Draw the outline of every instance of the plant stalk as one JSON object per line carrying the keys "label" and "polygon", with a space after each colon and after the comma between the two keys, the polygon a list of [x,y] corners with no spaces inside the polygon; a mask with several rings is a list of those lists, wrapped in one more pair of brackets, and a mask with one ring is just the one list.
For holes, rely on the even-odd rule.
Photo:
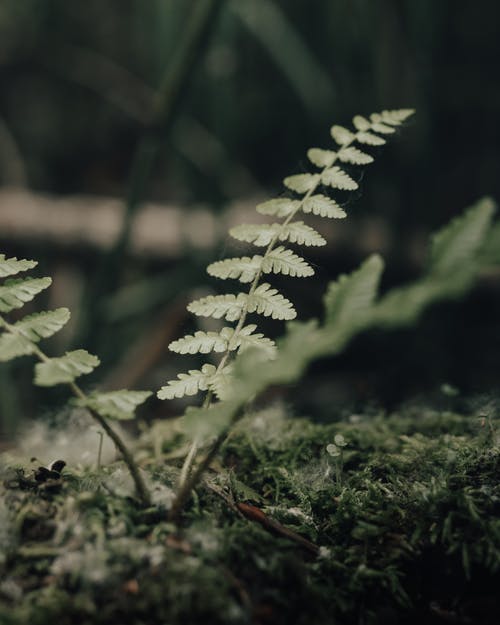
{"label": "plant stalk", "polygon": [[230,422],[222,432],[218,435],[204,458],[192,472],[188,476],[180,488],[173,503],[168,515],[169,520],[177,524],[179,523],[179,518],[182,511],[190,496],[193,489],[199,482],[204,473],[207,469],[226,440],[233,427],[236,423],[243,415],[242,407],[233,417]]}

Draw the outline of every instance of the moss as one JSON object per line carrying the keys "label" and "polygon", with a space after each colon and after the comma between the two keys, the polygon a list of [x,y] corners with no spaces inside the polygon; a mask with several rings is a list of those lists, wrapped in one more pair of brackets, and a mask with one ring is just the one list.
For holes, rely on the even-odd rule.
{"label": "moss", "polygon": [[[120,465],[106,468],[99,474],[66,468],[58,488],[41,488],[26,471],[4,470],[0,509],[3,521],[0,596],[0,623],[7,625],[67,623],[131,625],[165,623],[417,623],[464,622],[482,624],[498,622],[497,586],[500,581],[500,456],[494,420],[489,428],[472,416],[426,410],[366,418],[357,416],[340,423],[321,425],[298,419],[288,419],[284,410],[278,408],[248,417],[226,443],[219,466],[187,508],[182,536],[166,520],[162,503],[142,511],[131,498],[109,487]],[[230,504],[232,498],[256,505],[273,519],[322,547],[316,559],[297,543],[237,514]],[[176,469],[149,459],[148,478],[169,488],[175,480]],[[339,432],[347,440],[341,467],[325,450]]]}

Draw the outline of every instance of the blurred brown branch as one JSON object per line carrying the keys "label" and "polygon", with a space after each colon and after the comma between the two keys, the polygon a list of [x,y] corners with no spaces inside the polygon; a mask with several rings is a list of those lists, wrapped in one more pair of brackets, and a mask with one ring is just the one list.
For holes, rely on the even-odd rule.
{"label": "blurred brown branch", "polygon": [[[78,246],[107,251],[112,248],[120,232],[124,210],[123,202],[118,198],[87,196],[68,196],[60,197],[18,189],[0,189],[0,241],[5,242],[47,242],[63,248]],[[171,259],[180,257],[191,249],[213,249],[226,239],[228,230],[231,226],[248,221],[266,220],[255,212],[256,197],[230,204],[223,214],[214,214],[207,205],[189,209],[179,206],[144,203],[134,218],[131,230],[130,253],[135,256],[163,259]],[[391,246],[392,236],[389,226],[379,219],[351,219],[339,227],[335,224],[321,224],[321,228],[334,242],[337,249],[348,248],[352,252],[363,254],[374,251],[384,252]],[[417,246],[426,239],[420,236],[414,240]],[[321,250],[315,250],[314,254],[321,254]]]}

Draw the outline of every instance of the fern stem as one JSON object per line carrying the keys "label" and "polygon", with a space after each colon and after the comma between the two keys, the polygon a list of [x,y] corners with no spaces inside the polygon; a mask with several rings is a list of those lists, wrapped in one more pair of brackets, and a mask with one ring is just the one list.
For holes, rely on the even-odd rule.
{"label": "fern stem", "polygon": [[[121,455],[126,465],[133,480],[137,496],[143,505],[147,506],[151,504],[151,499],[149,491],[140,472],[140,470],[134,459],[132,454],[121,437],[108,423],[106,419],[93,409],[86,407],[93,418],[102,428],[113,442]],[[72,382],[69,385],[74,395],[81,399],[86,400],[87,396],[83,391],[76,383]]]}
{"label": "fern stem", "polygon": [[[141,503],[145,506],[150,505],[151,501],[150,494],[140,472],[140,471],[131,453],[123,440],[118,433],[113,430],[104,417],[90,407],[86,407],[92,417],[102,428],[113,442],[121,455],[128,469],[133,480],[137,495]],[[68,382],[67,385],[75,396],[79,399],[86,401],[88,398],[84,391],[74,382]],[[36,344],[32,343],[32,353],[42,362],[47,363],[51,360]],[[0,316],[0,324],[10,333],[16,335],[22,335],[17,329]]]}
{"label": "fern stem", "polygon": [[204,458],[187,478],[178,491],[176,497],[168,514],[169,520],[178,524],[180,515],[191,494],[192,491],[197,485],[224,443],[227,439],[233,427],[243,414],[242,410],[236,412],[230,422],[222,432],[217,437],[211,446]]}

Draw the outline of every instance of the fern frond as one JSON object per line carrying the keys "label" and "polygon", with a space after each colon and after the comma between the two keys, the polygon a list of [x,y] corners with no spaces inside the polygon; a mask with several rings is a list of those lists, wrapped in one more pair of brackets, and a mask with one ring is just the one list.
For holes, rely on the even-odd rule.
{"label": "fern frond", "polygon": [[[58,358],[48,358],[36,344],[40,340],[51,336],[62,328],[69,320],[70,314],[67,309],[61,308],[56,310],[37,313],[25,317],[13,325],[0,315],[0,329],[5,330],[0,336],[0,360],[8,360],[22,355],[33,354],[41,361],[35,365],[34,383],[40,386],[53,386],[59,384],[69,384],[71,390],[78,400],[85,402],[91,409],[91,415],[107,433],[122,456],[128,468],[138,496],[144,505],[149,505],[151,500],[143,478],[131,454],[118,433],[106,423],[105,416],[117,418],[131,418],[135,406],[142,402],[149,393],[113,393],[88,397],[75,382],[77,377],[89,373],[99,365],[99,359],[85,350],[73,350]],[[51,277],[44,278],[10,279],[0,286],[0,313],[7,313],[24,305],[52,283]],[[4,254],[0,254],[0,278],[14,275],[33,268],[38,264],[34,261],[11,258],[7,259]]]}
{"label": "fern frond", "polygon": [[443,275],[454,272],[458,266],[466,267],[468,260],[472,266],[472,259],[482,245],[491,220],[492,215],[495,209],[494,203],[488,198],[486,198],[462,215],[456,218],[432,237],[430,257],[430,271],[436,275]]}
{"label": "fern frond", "polygon": [[257,246],[262,247],[267,246],[280,231],[282,225],[275,223],[271,224],[242,224],[229,230],[229,234],[234,238],[240,241],[251,243]]}
{"label": "fern frond", "polygon": [[5,362],[21,356],[32,354],[34,350],[34,343],[22,335],[5,332],[0,335],[0,361]]}
{"label": "fern frond", "polygon": [[322,168],[331,166],[337,157],[337,153],[335,151],[322,149],[318,148],[312,148],[308,150],[307,155],[308,159],[316,166]]}
{"label": "fern frond", "polygon": [[343,127],[338,125],[333,125],[330,132],[333,139],[336,143],[342,146],[350,143],[355,140],[355,135],[349,130]]}
{"label": "fern frond", "polygon": [[370,115],[370,121],[362,116],[357,114],[353,119],[353,126],[359,131],[365,131],[372,130],[377,131],[373,124],[382,124],[386,127],[380,131],[382,134],[387,133],[387,125],[394,126],[398,126],[405,122],[407,118],[414,114],[414,109],[401,109],[397,110],[385,110],[380,113],[374,113]]}
{"label": "fern frond", "polygon": [[[256,333],[244,334],[242,333],[238,339],[240,350],[242,352],[250,348],[255,348],[261,350],[268,359],[273,359],[276,357],[277,349],[275,342],[262,334],[263,333]],[[257,326],[254,325],[250,326],[246,326],[255,329]]]}
{"label": "fern frond", "polygon": [[336,201],[322,194],[318,194],[316,195],[312,195],[303,202],[302,209],[303,213],[311,213],[322,217],[333,218],[345,218],[347,213],[338,205]]}
{"label": "fern frond", "polygon": [[247,296],[247,310],[251,313],[255,312],[262,315],[272,317],[273,319],[290,320],[296,318],[296,312],[291,302],[282,295],[268,283],[261,283],[252,294]]}
{"label": "fern frond", "polygon": [[104,393],[92,393],[84,400],[79,400],[78,404],[82,406],[90,408],[104,417],[119,420],[129,420],[134,418],[136,408],[147,400],[153,394],[148,391],[138,391],[121,390]]}
{"label": "fern frond", "polygon": [[231,258],[213,263],[207,267],[207,272],[211,275],[223,279],[239,279],[240,283],[251,283],[259,271],[265,274],[273,273],[278,274],[289,275],[293,277],[305,277],[313,275],[314,271],[310,265],[302,258],[290,250],[285,249],[282,245],[274,249],[265,256],[255,255],[252,258],[248,257]]}
{"label": "fern frond", "polygon": [[253,244],[260,247],[268,246],[275,238],[281,241],[288,241],[295,243],[311,246],[321,246],[326,244],[326,240],[315,230],[301,221],[297,221],[282,225],[277,223],[269,224],[244,224],[235,227],[230,230],[230,235],[235,239]]}
{"label": "fern frond", "polygon": [[288,240],[289,242],[309,246],[322,246],[326,245],[326,240],[313,228],[300,221],[288,223],[286,226],[283,226],[279,235],[279,240],[284,241]]}
{"label": "fern frond", "polygon": [[51,278],[47,277],[43,278],[11,279],[6,281],[4,285],[0,286],[0,311],[5,313],[21,307],[27,302],[31,300],[40,292],[49,287],[52,282]]}
{"label": "fern frond", "polygon": [[263,283],[250,294],[240,293],[236,296],[232,294],[209,296],[196,300],[188,305],[188,311],[199,316],[213,317],[217,319],[224,318],[229,321],[235,321],[239,319],[244,308],[251,313],[255,312],[277,319],[289,320],[295,318],[296,314],[292,304],[267,283]]}
{"label": "fern frond", "polygon": [[258,272],[261,268],[264,257],[259,255],[255,255],[252,257],[244,256],[246,257],[230,258],[210,264],[207,268],[208,275],[222,279],[238,279],[243,283],[248,283],[252,282]]}
{"label": "fern frond", "polygon": [[242,327],[238,334],[233,334],[230,339],[228,345],[228,350],[232,351],[239,348],[240,352],[251,347],[259,348],[265,354],[268,359],[274,358],[276,350],[275,342],[260,333],[254,333],[258,326],[255,324],[249,324],[246,326]]}
{"label": "fern frond", "polygon": [[236,296],[232,294],[228,294],[212,296],[208,296],[192,302],[188,305],[187,310],[195,315],[200,316],[212,317],[216,319],[224,318],[229,321],[234,321],[238,320],[247,300],[247,295],[241,293]]}
{"label": "fern frond", "polygon": [[259,204],[255,207],[257,212],[264,215],[271,215],[276,217],[285,218],[291,215],[300,208],[301,201],[287,198],[275,198]]}
{"label": "fern frond", "polygon": [[69,319],[71,313],[65,308],[61,308],[56,310],[37,313],[25,317],[21,320],[9,327],[9,331],[3,333],[0,337],[0,361],[7,361],[20,356],[31,354],[34,352],[34,344],[43,338],[47,338],[54,334],[62,328]]}
{"label": "fern frond", "polygon": [[308,277],[314,275],[314,270],[303,258],[297,255],[291,250],[287,249],[282,246],[275,248],[263,259],[262,266],[263,273],[279,273],[293,277]]}
{"label": "fern frond", "polygon": [[380,146],[385,144],[386,140],[370,132],[366,131],[361,131],[356,134],[356,140],[360,143],[372,146]]}
{"label": "fern frond", "polygon": [[354,324],[363,319],[373,304],[377,294],[378,287],[384,264],[380,256],[373,255],[363,263],[359,269],[348,275],[342,275],[334,282],[330,283],[324,299],[326,319],[326,324]]}
{"label": "fern frond", "polygon": [[396,132],[395,128],[391,125],[387,125],[382,122],[382,116],[376,113],[371,115],[370,114],[371,126],[372,131],[376,132],[380,134],[392,134]]}
{"label": "fern frond", "polygon": [[[380,118],[375,118],[376,121],[384,122],[382,123],[387,124],[398,126],[405,122],[407,119],[415,113],[415,109],[400,109],[398,110],[385,110],[379,114]],[[376,114],[372,115],[372,119],[373,118]]]}
{"label": "fern frond", "polygon": [[229,327],[223,327],[220,332],[210,332],[198,331],[191,335],[187,335],[182,338],[170,343],[168,347],[171,351],[182,354],[186,354],[207,353],[214,352],[218,353],[225,352],[229,347],[230,340],[234,333],[234,329]]}
{"label": "fern frond", "polygon": [[371,124],[369,120],[368,120],[364,117],[360,115],[355,115],[352,121],[355,128],[359,131],[366,131],[370,129],[371,128]]}
{"label": "fern frond", "polygon": [[52,311],[45,311],[33,314],[25,317],[12,326],[15,332],[18,332],[30,340],[36,342],[44,338],[47,338],[58,332],[70,319],[70,311],[66,308],[60,308]]}
{"label": "fern frond", "polygon": [[232,376],[231,373],[233,368],[230,364],[219,371],[216,372],[209,382],[209,388],[219,400],[223,401],[229,398],[231,391]]}
{"label": "fern frond", "polygon": [[168,381],[166,386],[164,386],[158,391],[157,395],[159,399],[171,399],[194,395],[200,391],[207,391],[216,371],[216,366],[209,364],[204,364],[201,370],[190,370],[186,373],[178,374],[177,379]]}
{"label": "fern frond", "polygon": [[32,269],[37,266],[38,262],[31,260],[18,260],[16,257],[8,258],[3,254],[0,254],[0,278],[4,278],[10,276]]}
{"label": "fern frond", "polygon": [[363,152],[355,147],[352,146],[341,149],[338,153],[338,157],[341,162],[350,164],[355,165],[364,165],[372,163],[374,160],[372,156]]}
{"label": "fern frond", "polygon": [[322,173],[321,180],[324,185],[327,185],[340,190],[355,190],[358,188],[358,184],[345,172],[339,166],[334,166],[334,167],[327,169]]}
{"label": "fern frond", "polygon": [[311,191],[316,188],[320,180],[319,174],[312,174],[306,173],[304,174],[298,174],[287,177],[283,181],[285,186],[291,190],[299,194],[304,194]]}
{"label": "fern frond", "polygon": [[[256,205],[257,213],[284,220],[280,223],[254,224],[242,224],[230,229],[229,234],[237,240],[265,248],[262,254],[227,259],[210,264],[207,269],[209,275],[223,279],[234,279],[251,284],[247,293],[217,295],[205,297],[190,303],[187,310],[197,315],[237,322],[235,329],[225,327],[219,332],[196,332],[171,343],[170,349],[182,353],[207,353],[211,351],[224,353],[217,368],[190,371],[161,389],[158,397],[165,399],[206,390],[212,392],[220,399],[225,399],[231,376],[231,364],[227,364],[230,352],[257,348],[269,358],[276,354],[276,344],[262,334],[255,332],[256,325],[244,325],[248,314],[255,313],[281,320],[293,320],[297,315],[292,303],[267,283],[260,284],[261,275],[277,273],[294,277],[313,276],[314,270],[306,260],[280,243],[289,243],[310,246],[319,246],[327,244],[322,235],[302,221],[293,221],[298,212],[336,219],[345,218],[346,213],[336,200],[318,192],[320,185],[343,191],[355,191],[359,184],[339,165],[343,163],[348,165],[363,166],[373,162],[373,157],[353,144],[376,146],[386,143],[382,135],[390,135],[413,111],[404,109],[372,114],[368,119],[357,114],[353,120],[354,130],[338,125],[332,126],[330,133],[338,148],[332,149],[312,148],[306,153],[310,162],[321,170],[316,173],[303,173],[285,177],[284,186],[303,198],[276,198]],[[375,296],[381,267],[381,260],[376,256],[356,273],[331,286],[327,298],[327,311],[330,318],[335,318],[341,323],[354,321],[363,315]]]}
{"label": "fern frond", "polygon": [[64,383],[71,383],[79,376],[90,373],[100,363],[99,358],[89,353],[86,350],[81,349],[68,352],[63,356],[58,358],[52,358],[35,365],[35,376],[34,383],[39,386],[53,386]]}

